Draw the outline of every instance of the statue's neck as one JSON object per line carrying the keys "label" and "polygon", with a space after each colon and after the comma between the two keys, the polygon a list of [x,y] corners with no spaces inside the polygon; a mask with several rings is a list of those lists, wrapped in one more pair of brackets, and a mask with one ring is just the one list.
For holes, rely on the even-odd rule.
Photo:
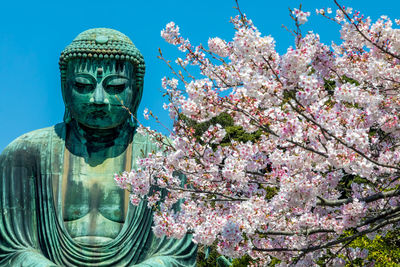
{"label": "statue's neck", "polygon": [[121,125],[117,127],[108,129],[95,129],[87,127],[78,123],[76,125],[79,133],[85,140],[89,145],[90,143],[97,144],[104,144],[109,143],[113,141],[119,137],[124,125]]}
{"label": "statue's neck", "polygon": [[106,129],[95,129],[83,126],[74,120],[72,120],[68,125],[70,133],[70,137],[76,141],[86,146],[86,149],[89,154],[104,150],[110,147],[116,146],[125,147],[130,143],[134,129],[127,121],[119,126],[114,128]]}

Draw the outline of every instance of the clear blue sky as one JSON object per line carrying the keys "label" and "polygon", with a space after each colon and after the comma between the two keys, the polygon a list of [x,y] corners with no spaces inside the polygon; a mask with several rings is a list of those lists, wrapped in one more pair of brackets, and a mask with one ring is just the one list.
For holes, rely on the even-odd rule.
{"label": "clear blue sky", "polygon": [[[162,40],[159,32],[169,21],[174,21],[180,26],[182,34],[190,39],[194,44],[207,43],[208,38],[218,36],[230,41],[234,31],[228,19],[238,13],[232,8],[235,4],[234,0],[173,1],[146,1],[124,0],[106,1],[102,0],[92,1],[77,0],[49,1],[2,1],[0,27],[0,151],[10,142],[22,134],[36,129],[50,126],[62,121],[64,106],[61,95],[58,62],[59,53],[81,32],[87,29],[97,27],[110,27],[125,33],[141,51],[146,61],[146,71],[143,100],[138,113],[140,119],[145,106],[154,111],[166,125],[171,126],[171,121],[161,107],[166,100],[162,98],[160,81],[163,76],[170,75],[169,69],[157,57],[159,47],[167,58],[173,59],[179,54],[176,49]],[[312,30],[320,34],[322,40],[327,44],[332,40],[339,41],[338,29],[334,24],[315,14],[315,8],[334,7],[334,2],[327,0],[322,1],[300,0],[273,1],[263,0],[240,0],[241,10],[252,19],[263,35],[271,35],[276,39],[278,52],[283,53],[293,43],[293,39],[288,32],[281,28],[282,24],[293,26],[288,14],[288,7],[297,7],[301,2],[305,11],[311,11],[312,15],[304,30]],[[356,0],[350,1],[339,1],[344,5],[349,5],[376,20],[381,15],[387,15],[393,19],[400,17],[399,10],[400,2],[394,0],[382,1]],[[160,128],[153,122],[144,122],[154,128]]]}

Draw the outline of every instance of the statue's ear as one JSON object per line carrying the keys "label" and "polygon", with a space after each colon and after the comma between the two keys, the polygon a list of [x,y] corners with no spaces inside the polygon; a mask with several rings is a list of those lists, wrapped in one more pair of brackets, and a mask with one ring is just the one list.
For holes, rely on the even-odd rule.
{"label": "statue's ear", "polygon": [[62,91],[62,95],[64,102],[65,107],[65,111],[63,119],[63,120],[67,125],[72,119],[71,114],[67,106],[67,104],[65,96],[65,80],[62,80],[61,83]]}
{"label": "statue's ear", "polygon": [[65,106],[65,111],[63,119],[64,123],[68,124],[69,123],[70,123],[72,119],[71,114],[68,108],[66,107]]}
{"label": "statue's ear", "polygon": [[66,105],[66,94],[65,89],[66,91],[66,86],[67,80],[66,82],[66,77],[61,77],[61,91],[63,100],[65,105]]}

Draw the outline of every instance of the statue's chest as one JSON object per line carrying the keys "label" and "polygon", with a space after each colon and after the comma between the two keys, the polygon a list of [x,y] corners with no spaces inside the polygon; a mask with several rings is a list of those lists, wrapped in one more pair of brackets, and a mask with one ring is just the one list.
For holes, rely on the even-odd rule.
{"label": "statue's chest", "polygon": [[[91,235],[97,235],[102,234],[110,237],[114,236],[119,232],[121,225],[124,221],[126,213],[128,199],[125,191],[119,188],[114,181],[114,174],[123,170],[125,165],[124,157],[108,158],[99,164],[92,166],[80,157],[71,156],[69,159],[69,169],[67,174],[63,178],[63,218],[68,230],[72,236]],[[111,231],[112,233],[105,234],[105,231]]]}

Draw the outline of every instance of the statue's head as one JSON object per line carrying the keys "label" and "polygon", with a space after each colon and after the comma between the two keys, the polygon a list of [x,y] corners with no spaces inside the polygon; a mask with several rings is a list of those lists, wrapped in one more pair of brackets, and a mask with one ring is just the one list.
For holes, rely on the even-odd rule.
{"label": "statue's head", "polygon": [[117,127],[125,122],[130,120],[130,116],[126,109],[121,105],[121,101],[135,116],[142,96],[145,67],[143,56],[128,37],[118,31],[104,28],[96,28],[82,32],[62,51],[59,64],[60,64],[62,92],[66,108],[64,120],[68,124],[73,118],[83,126],[98,129],[108,129]]}

